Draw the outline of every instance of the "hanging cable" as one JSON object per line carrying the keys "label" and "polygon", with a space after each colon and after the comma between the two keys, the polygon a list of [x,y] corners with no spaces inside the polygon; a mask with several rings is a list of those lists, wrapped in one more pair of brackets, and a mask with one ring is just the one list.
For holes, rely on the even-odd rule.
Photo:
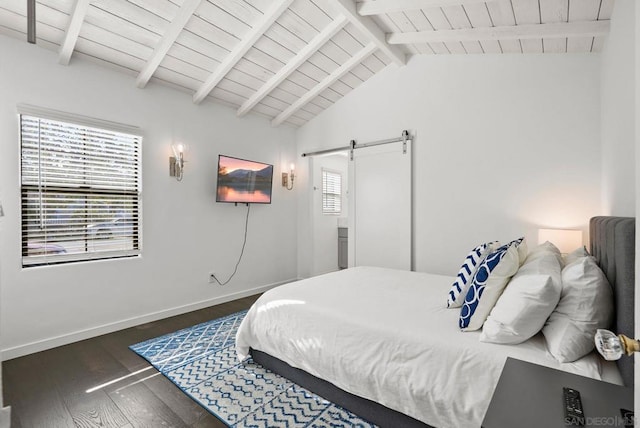
{"label": "hanging cable", "polygon": [[220,282],[217,277],[213,274],[211,275],[216,282],[221,286],[228,284],[235,275],[237,273],[238,267],[242,259],[246,244],[247,240],[248,230],[248,222],[250,209],[250,205],[251,204],[247,203],[247,210],[245,222],[244,237],[241,252],[233,272],[229,278],[225,282]]}

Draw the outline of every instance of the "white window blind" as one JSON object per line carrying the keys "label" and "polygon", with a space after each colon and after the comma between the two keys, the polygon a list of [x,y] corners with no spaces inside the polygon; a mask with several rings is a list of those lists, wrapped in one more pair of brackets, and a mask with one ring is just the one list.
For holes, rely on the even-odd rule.
{"label": "white window blind", "polygon": [[341,203],[342,199],[341,190],[341,179],[342,177],[340,173],[322,169],[322,208],[324,214],[341,214]]}
{"label": "white window blind", "polygon": [[140,250],[140,233],[141,229],[140,206],[141,195],[140,156],[142,137],[135,135],[21,114],[21,204],[22,226],[22,266],[29,266],[139,255]]}

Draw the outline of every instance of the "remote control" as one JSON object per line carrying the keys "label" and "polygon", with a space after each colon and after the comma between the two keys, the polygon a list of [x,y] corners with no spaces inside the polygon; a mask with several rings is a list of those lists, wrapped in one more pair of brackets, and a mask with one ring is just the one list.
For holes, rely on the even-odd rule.
{"label": "remote control", "polygon": [[563,387],[563,400],[565,419],[565,425],[570,426],[585,426],[585,419],[580,394],[577,390],[571,388]]}

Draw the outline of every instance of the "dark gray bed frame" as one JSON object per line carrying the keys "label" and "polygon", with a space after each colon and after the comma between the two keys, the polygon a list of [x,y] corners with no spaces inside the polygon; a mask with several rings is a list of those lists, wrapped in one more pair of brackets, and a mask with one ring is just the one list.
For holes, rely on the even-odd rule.
{"label": "dark gray bed frame", "polygon": [[[590,223],[590,251],[607,277],[614,291],[615,318],[611,329],[618,334],[624,334],[632,338],[635,338],[635,324],[634,319],[635,303],[635,218],[629,217],[612,217],[602,216],[591,218]],[[629,387],[634,387],[634,358],[623,356],[617,363],[625,385]]]}
{"label": "dark gray bed frame", "polygon": [[[613,288],[616,314],[613,331],[619,333],[623,333],[630,337],[634,337],[635,242],[635,218],[623,217],[594,217],[590,221],[591,252],[606,275]],[[381,427],[433,428],[411,417],[372,401],[349,393],[329,383],[263,352],[252,349],[251,354],[256,362],[277,373]],[[617,363],[626,386],[633,387],[633,358],[624,357]]]}

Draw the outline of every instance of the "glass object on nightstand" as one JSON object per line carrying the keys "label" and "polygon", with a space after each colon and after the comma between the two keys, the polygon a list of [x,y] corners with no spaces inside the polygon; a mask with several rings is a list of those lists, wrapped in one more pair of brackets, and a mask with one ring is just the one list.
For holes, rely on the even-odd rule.
{"label": "glass object on nightstand", "polygon": [[624,353],[623,343],[619,337],[610,331],[602,329],[597,329],[594,340],[596,348],[601,355],[608,361],[612,361],[620,359]]}

